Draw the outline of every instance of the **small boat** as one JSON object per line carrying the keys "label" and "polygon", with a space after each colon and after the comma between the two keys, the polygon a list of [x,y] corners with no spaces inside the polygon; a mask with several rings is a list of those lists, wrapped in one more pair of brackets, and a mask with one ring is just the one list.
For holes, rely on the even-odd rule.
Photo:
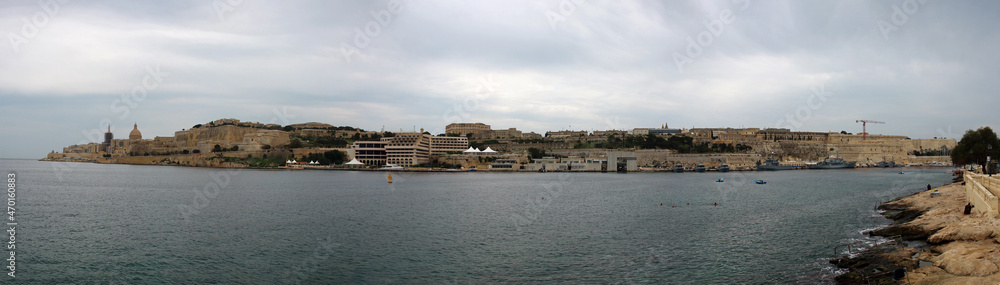
{"label": "small boat", "polygon": [[720,178],[715,181],[717,182],[724,182],[724,178]]}
{"label": "small boat", "polygon": [[898,173],[900,174],[904,174],[904,172],[902,171],[900,172]]}
{"label": "small boat", "polygon": [[388,183],[390,183],[391,185],[392,181],[392,176],[391,174],[392,173],[388,174]]}
{"label": "small boat", "polygon": [[695,172],[705,172],[707,169],[707,167],[703,164],[698,164],[694,169]]}
{"label": "small boat", "polygon": [[683,173],[684,171],[684,167],[683,165],[678,163],[673,168],[673,172],[678,173]]}
{"label": "small boat", "polygon": [[755,179],[754,180],[756,184],[766,184],[767,182],[763,180]]}

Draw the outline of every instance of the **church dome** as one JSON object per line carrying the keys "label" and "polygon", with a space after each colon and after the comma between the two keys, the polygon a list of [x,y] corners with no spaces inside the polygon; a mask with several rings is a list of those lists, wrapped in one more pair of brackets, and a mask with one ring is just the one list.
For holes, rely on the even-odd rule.
{"label": "church dome", "polygon": [[130,132],[129,137],[130,140],[141,140],[142,138],[141,132],[139,131],[137,127],[137,122],[134,126],[134,129]]}

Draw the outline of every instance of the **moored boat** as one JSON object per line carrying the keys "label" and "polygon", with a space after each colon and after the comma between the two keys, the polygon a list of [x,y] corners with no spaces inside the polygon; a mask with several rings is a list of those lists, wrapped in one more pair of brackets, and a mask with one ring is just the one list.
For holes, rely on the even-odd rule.
{"label": "moored boat", "polygon": [[835,169],[850,168],[854,168],[857,162],[846,161],[842,158],[838,157],[830,157],[832,158],[827,158],[823,161],[812,165],[808,165],[808,169]]}
{"label": "moored boat", "polygon": [[703,164],[698,164],[694,169],[695,172],[705,172],[707,169],[707,167]]}
{"label": "moored boat", "polygon": [[762,164],[757,166],[757,170],[768,171],[787,170],[791,170],[796,168],[794,166],[786,165],[781,165],[778,160],[772,159],[767,159]]}
{"label": "moored boat", "polygon": [[725,163],[723,163],[716,169],[720,172],[728,172],[730,171],[730,167]]}
{"label": "moored boat", "polygon": [[678,173],[683,173],[684,171],[684,166],[681,164],[676,164],[673,168],[673,172]]}

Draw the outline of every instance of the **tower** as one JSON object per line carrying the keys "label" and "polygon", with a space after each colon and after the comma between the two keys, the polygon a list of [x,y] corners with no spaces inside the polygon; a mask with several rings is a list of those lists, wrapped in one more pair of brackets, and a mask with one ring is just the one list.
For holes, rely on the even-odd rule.
{"label": "tower", "polygon": [[108,130],[104,135],[104,141],[102,145],[102,149],[106,152],[110,153],[111,151],[111,144],[113,139],[113,135],[110,128],[110,123],[108,126]]}

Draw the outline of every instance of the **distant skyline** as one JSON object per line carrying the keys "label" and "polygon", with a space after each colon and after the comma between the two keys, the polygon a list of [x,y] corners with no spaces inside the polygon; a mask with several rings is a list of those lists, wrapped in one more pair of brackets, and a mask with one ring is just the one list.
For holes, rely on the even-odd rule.
{"label": "distant skyline", "polygon": [[136,122],[144,137],[173,136],[174,131],[222,118],[284,125],[309,122],[391,131],[422,129],[438,135],[448,123],[482,122],[496,129],[517,128],[525,132],[626,129],[668,125],[673,128],[750,127],[861,133],[860,119],[884,121],[885,125],[868,125],[869,132],[922,138],[943,137],[959,139],[966,130],[999,125],[1000,58],[995,47],[1000,46],[1000,3],[939,1],[572,1],[508,1],[494,2],[426,1],[68,1],[4,1],[0,9],[0,93],[0,158],[38,158],[69,145],[102,139],[92,134],[105,130],[109,122],[117,138],[125,138]]}

